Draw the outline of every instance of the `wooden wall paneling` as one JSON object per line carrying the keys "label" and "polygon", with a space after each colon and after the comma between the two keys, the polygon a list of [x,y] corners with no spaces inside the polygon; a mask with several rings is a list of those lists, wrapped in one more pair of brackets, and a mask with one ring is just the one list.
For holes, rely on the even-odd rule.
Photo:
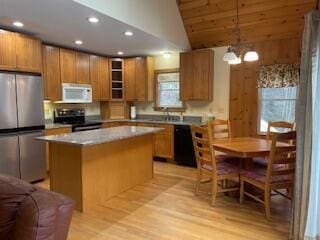
{"label": "wooden wall paneling", "polygon": [[[248,43],[262,41],[295,38],[301,37],[304,22],[303,18],[304,14],[315,8],[317,0],[294,0],[290,1],[284,0],[241,0],[239,3],[239,9],[241,36],[241,40]],[[231,45],[235,43],[235,34],[233,31],[236,21],[236,0],[215,1],[197,0],[195,1],[178,1],[179,8],[185,27],[188,37],[193,48],[200,48]]]}
{"label": "wooden wall paneling", "polygon": [[94,55],[90,55],[90,61],[89,59],[90,65],[89,63],[90,69],[90,80],[92,88],[92,95],[93,101],[100,101],[100,88],[101,86],[99,76],[100,71],[99,70],[99,56]]}
{"label": "wooden wall paneling", "polygon": [[62,97],[60,73],[60,59],[59,48],[51,46],[45,45],[43,47],[43,68],[44,90],[45,99],[48,100],[56,101],[61,100]]}
{"label": "wooden wall paneling", "polygon": [[125,99],[128,101],[135,101],[136,99],[136,58],[128,58],[124,60],[124,74],[125,94]]}
{"label": "wooden wall paneling", "polygon": [[40,73],[42,73],[42,49],[40,40],[37,39],[33,37],[18,33],[15,34],[16,38],[16,66],[17,70],[29,72]]}
{"label": "wooden wall paneling", "polygon": [[137,57],[136,60],[136,64],[135,83],[135,96],[137,101],[145,101],[147,100],[148,88],[148,75],[147,77],[148,72],[147,67],[148,67],[146,58],[144,57]]}
{"label": "wooden wall paneling", "polygon": [[105,101],[110,100],[110,72],[109,59],[104,57],[100,57],[99,60],[99,72],[100,90],[100,97],[102,101]]}
{"label": "wooden wall paneling", "polygon": [[288,39],[269,41],[254,43],[256,49],[259,54],[259,61],[255,63],[244,63],[235,66],[231,66],[230,79],[230,98],[229,115],[233,137],[254,136],[257,134],[258,121],[258,91],[256,87],[257,71],[259,65],[266,65],[280,63],[299,63],[301,56],[301,38],[296,38],[292,39]]}
{"label": "wooden wall paneling", "polygon": [[76,83],[76,56],[75,52],[71,50],[65,49],[60,48],[60,66],[61,82],[64,83]]}
{"label": "wooden wall paneling", "polygon": [[90,84],[90,56],[87,54],[79,52],[76,52],[76,82],[79,84]]}
{"label": "wooden wall paneling", "polygon": [[15,70],[16,66],[16,50],[15,37],[15,33],[8,31],[0,29],[0,69]]}

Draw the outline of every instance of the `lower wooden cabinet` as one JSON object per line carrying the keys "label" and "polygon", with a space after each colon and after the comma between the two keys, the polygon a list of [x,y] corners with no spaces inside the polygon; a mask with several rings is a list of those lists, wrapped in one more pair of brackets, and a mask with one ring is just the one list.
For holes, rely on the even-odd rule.
{"label": "lower wooden cabinet", "polygon": [[[67,133],[71,133],[72,131],[71,127],[62,127],[64,128],[47,129],[45,131],[45,136],[61,134]],[[49,165],[49,144],[50,143],[46,142],[46,170],[48,171],[50,170]]]}
{"label": "lower wooden cabinet", "polygon": [[174,158],[174,126],[170,124],[163,124],[143,123],[139,123],[135,124],[138,126],[155,127],[164,128],[164,131],[159,132],[154,135],[154,157],[159,157],[168,159],[173,160]]}
{"label": "lower wooden cabinet", "polygon": [[173,125],[172,125],[161,124],[153,126],[156,127],[165,128],[165,130],[155,134],[154,141],[154,156],[159,157],[170,159],[174,159],[174,129]]}

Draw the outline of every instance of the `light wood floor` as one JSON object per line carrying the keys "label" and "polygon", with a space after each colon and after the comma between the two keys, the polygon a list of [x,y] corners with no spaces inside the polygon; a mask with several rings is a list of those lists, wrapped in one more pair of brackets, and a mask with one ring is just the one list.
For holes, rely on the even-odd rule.
{"label": "light wood floor", "polygon": [[[154,179],[121,194],[109,200],[89,214],[85,214],[75,211],[73,217],[68,240],[103,240],[107,239],[124,240],[132,240],[141,239],[145,240],[174,239],[192,240],[199,239],[213,239],[234,240],[243,239],[247,240],[282,239],[288,239],[290,207],[290,201],[278,196],[273,197],[272,204],[272,218],[269,223],[264,217],[263,206],[247,199],[243,205],[239,204],[237,198],[228,197],[222,194],[218,196],[215,208],[209,206],[209,199],[210,183],[202,188],[203,192],[198,196],[194,196],[193,192],[196,173],[196,169],[172,165],[174,164],[155,162],[154,166],[155,170]],[[48,187],[49,181],[44,181],[41,186]]]}

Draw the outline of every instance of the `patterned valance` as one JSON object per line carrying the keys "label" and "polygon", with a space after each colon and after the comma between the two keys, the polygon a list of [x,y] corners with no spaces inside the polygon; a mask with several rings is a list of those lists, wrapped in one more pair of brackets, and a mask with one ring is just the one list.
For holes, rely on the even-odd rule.
{"label": "patterned valance", "polygon": [[299,82],[300,74],[300,64],[275,64],[273,65],[263,65],[259,67],[258,72],[257,87],[260,88],[273,88],[288,87],[292,87],[296,86]]}

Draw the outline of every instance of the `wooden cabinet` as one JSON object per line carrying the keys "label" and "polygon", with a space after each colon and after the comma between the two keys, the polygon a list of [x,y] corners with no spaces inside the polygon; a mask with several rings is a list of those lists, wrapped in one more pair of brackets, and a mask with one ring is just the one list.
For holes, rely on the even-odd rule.
{"label": "wooden cabinet", "polygon": [[110,76],[111,86],[111,99],[114,100],[118,100],[122,101],[124,98],[124,66],[124,62],[122,59],[116,58],[110,60],[110,66],[111,72]]}
{"label": "wooden cabinet", "polygon": [[101,101],[105,101],[110,100],[110,80],[109,59],[104,57],[99,57],[99,75],[100,93],[100,99]]}
{"label": "wooden cabinet", "polygon": [[154,68],[153,59],[150,57],[137,57],[135,58],[131,58],[125,59],[124,77],[125,83],[125,99],[128,101],[153,101],[153,94]]}
{"label": "wooden cabinet", "polygon": [[42,49],[40,40],[37,39],[33,37],[20,34],[16,33],[16,62],[17,70],[22,71],[40,73],[42,72]]}
{"label": "wooden cabinet", "polygon": [[157,127],[162,128],[165,130],[155,134],[153,139],[154,143],[154,157],[158,157],[165,158],[171,160],[175,159],[174,158],[174,126],[170,124],[157,124],[151,123],[123,121],[118,121],[114,122],[111,122],[103,123],[103,128],[106,128],[120,126],[132,126],[153,127]]}
{"label": "wooden cabinet", "polygon": [[45,45],[43,47],[43,71],[44,87],[44,91],[45,99],[48,100],[56,101],[61,100],[61,91],[60,68],[60,61],[59,48]]}
{"label": "wooden cabinet", "polygon": [[38,73],[42,73],[42,54],[41,41],[33,37],[18,33],[7,31],[0,29],[0,70],[10,70],[27,72]]}
{"label": "wooden cabinet", "polygon": [[0,29],[0,69],[3,70],[15,70],[16,66],[16,50],[15,37],[15,33],[8,31]]}
{"label": "wooden cabinet", "polygon": [[157,124],[153,127],[165,128],[165,130],[155,134],[154,141],[154,156],[159,157],[170,159],[174,159],[174,129],[173,125],[165,124]]}
{"label": "wooden cabinet", "polygon": [[74,51],[66,49],[62,49],[61,47],[60,52],[60,68],[61,82],[64,83],[76,83],[76,55]]}
{"label": "wooden cabinet", "polygon": [[125,82],[125,97],[127,101],[135,101],[136,99],[136,59],[134,58],[128,58],[127,60],[126,58],[124,62],[125,64],[124,78]]}
{"label": "wooden cabinet", "polygon": [[90,78],[90,80],[92,88],[92,97],[93,101],[100,101],[100,87],[99,68],[99,56],[94,55],[90,55],[89,60]]}
{"label": "wooden cabinet", "polygon": [[89,55],[84,53],[78,52],[76,52],[76,83],[81,84],[90,84],[90,69],[89,67],[90,63],[90,59]]}
{"label": "wooden cabinet", "polygon": [[180,96],[181,100],[186,101],[192,100],[203,101],[212,101],[213,97],[214,66],[214,54],[213,50],[207,49],[209,50],[199,50],[191,52],[185,53],[180,53]]}

